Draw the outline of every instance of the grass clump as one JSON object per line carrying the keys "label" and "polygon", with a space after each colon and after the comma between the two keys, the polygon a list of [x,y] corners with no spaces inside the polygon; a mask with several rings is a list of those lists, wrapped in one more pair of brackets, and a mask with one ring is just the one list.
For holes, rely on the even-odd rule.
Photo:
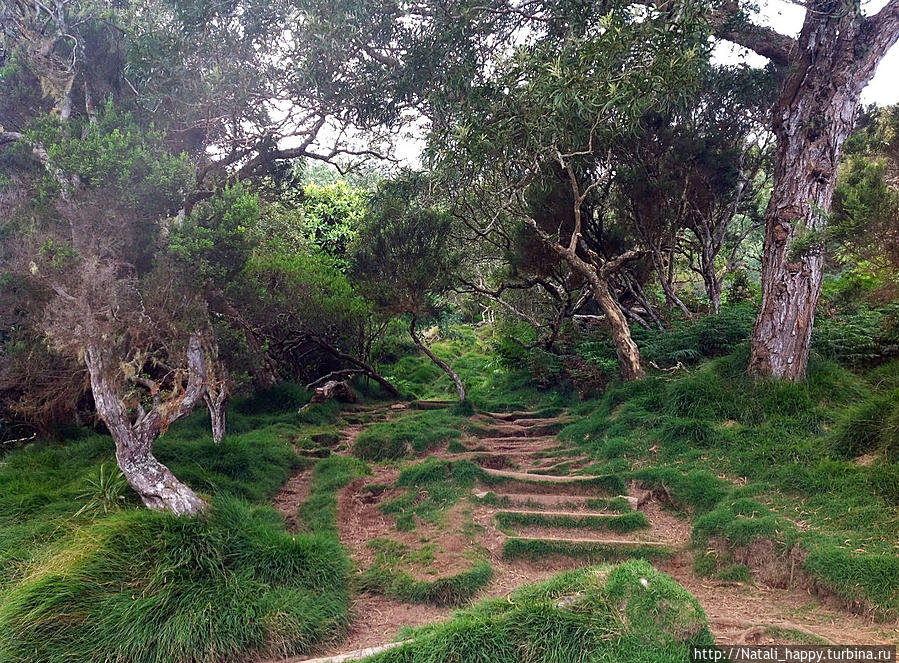
{"label": "grass clump", "polygon": [[384,514],[394,516],[399,530],[415,530],[415,516],[426,522],[438,524],[444,512],[471,490],[478,478],[485,474],[482,469],[470,461],[464,460],[452,462],[431,458],[423,462],[409,466],[402,471],[397,479],[396,485],[407,488],[406,493],[379,506]]}
{"label": "grass clump", "polygon": [[703,513],[711,510],[728,494],[730,486],[727,482],[704,470],[693,470],[685,473],[674,467],[663,467],[647,468],[631,472],[629,476],[639,481],[646,487],[653,490],[659,490],[670,498],[675,506],[698,513]]}
{"label": "grass clump", "polygon": [[574,528],[616,532],[621,533],[630,532],[648,527],[649,523],[645,515],[639,512],[633,512],[615,516],[579,515],[573,515],[526,513],[505,511],[496,513],[495,517],[500,527],[506,529],[532,526],[543,527]]}
{"label": "grass clump", "polygon": [[309,497],[300,508],[300,514],[305,527],[308,531],[316,533],[323,532],[332,533],[336,538],[337,530],[337,491],[355,479],[369,475],[371,471],[367,465],[356,458],[335,455],[319,461],[313,470]]}
{"label": "grass clump", "polygon": [[665,546],[633,543],[574,542],[561,540],[515,538],[507,538],[502,553],[504,559],[511,561],[522,559],[534,562],[556,556],[583,560],[589,563],[607,562],[633,558],[645,558],[649,559],[670,556],[673,552]]}
{"label": "grass clump", "polygon": [[372,425],[361,432],[357,438],[353,447],[353,455],[366,460],[378,461],[403,458],[413,453],[420,453],[461,437],[461,428],[465,420],[464,416],[453,413],[446,409],[424,411],[396,418],[390,421]]}
{"label": "grass clump", "polygon": [[694,525],[693,538],[698,545],[704,546],[713,536],[727,541],[731,547],[744,546],[759,538],[766,538],[778,543],[781,550],[788,550],[796,540],[796,529],[790,522],[774,513],[771,509],[751,497],[742,497],[724,501],[720,506],[697,519]]}
{"label": "grass clump", "polygon": [[881,618],[892,619],[899,617],[899,585],[896,580],[899,576],[899,557],[894,553],[859,553],[848,550],[824,539],[806,538],[801,545],[808,553],[803,563],[803,569],[824,587],[835,593],[852,606],[863,609],[876,608]]}
{"label": "grass clump", "polygon": [[74,534],[57,553],[34,567],[29,575],[11,587],[0,610],[0,660],[21,663],[130,661],[136,663],[196,663],[245,660],[248,654],[285,656],[307,652],[313,645],[336,637],[348,620],[350,562],[335,537],[286,534],[279,514],[269,507],[252,507],[237,498],[215,498],[208,514],[190,520],[144,509],[119,511]]}
{"label": "grass clump", "polygon": [[689,659],[690,645],[705,645],[713,643],[702,608],[688,592],[645,562],[632,561],[615,567],[590,567],[558,575],[545,583],[521,588],[507,598],[489,600],[457,613],[448,621],[427,626],[409,633],[410,643],[367,659],[368,663],[387,663],[417,661],[441,662],[458,661],[492,663],[521,663],[525,661],[555,661],[569,663],[592,661],[623,663],[672,663]]}
{"label": "grass clump", "polygon": [[403,544],[387,539],[377,539],[369,543],[377,552],[374,565],[359,576],[359,589],[385,595],[396,600],[408,603],[430,604],[440,606],[458,606],[467,602],[483,587],[489,582],[493,575],[492,567],[485,559],[476,559],[471,568],[463,572],[429,581],[419,580],[401,567],[417,561],[427,564],[433,561],[433,553],[427,548],[416,552]]}

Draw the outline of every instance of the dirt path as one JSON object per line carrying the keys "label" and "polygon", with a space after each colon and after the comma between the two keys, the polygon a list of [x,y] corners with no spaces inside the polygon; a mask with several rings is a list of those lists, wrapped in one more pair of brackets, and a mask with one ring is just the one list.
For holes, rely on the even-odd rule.
{"label": "dirt path", "polygon": [[[402,489],[366,490],[368,484],[394,485],[399,468],[377,465],[374,476],[351,483],[337,497],[340,536],[360,570],[372,566],[375,554],[368,543],[384,536],[415,549],[425,542],[435,549],[430,568],[410,569],[412,576],[424,580],[453,575],[469,568],[472,550],[487,555],[495,574],[477,598],[505,596],[524,584],[539,582],[562,570],[640,555],[646,558],[693,593],[706,610],[716,642],[734,644],[788,644],[811,638],[822,642],[867,644],[899,642],[899,623],[879,624],[842,610],[826,607],[819,598],[798,590],[774,589],[752,584],[715,582],[697,578],[693,572],[693,552],[689,549],[692,526],[686,518],[676,516],[645,491],[618,483],[576,474],[589,460],[559,442],[552,434],[565,419],[536,418],[533,412],[478,414],[472,420],[480,428],[475,440],[466,439],[467,452],[434,454],[448,460],[466,458],[480,465],[492,478],[489,486],[477,486],[471,498],[453,505],[440,526],[417,521],[414,531],[398,532],[393,518],[384,515],[378,505],[403,493]],[[325,656],[386,644],[405,626],[418,626],[448,617],[452,610],[425,605],[407,605],[379,595],[361,594],[354,601],[352,622],[346,641],[316,655]],[[301,475],[291,480],[282,491],[291,504],[302,494]],[[346,450],[366,424],[360,421],[343,431]],[[645,516],[646,524],[634,526],[632,508]],[[392,415],[389,409],[363,417]]]}

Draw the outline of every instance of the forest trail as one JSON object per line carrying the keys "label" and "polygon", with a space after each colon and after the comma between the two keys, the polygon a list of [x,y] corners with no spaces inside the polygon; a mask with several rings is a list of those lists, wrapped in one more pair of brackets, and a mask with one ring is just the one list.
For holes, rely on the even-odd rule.
{"label": "forest trail", "polygon": [[[417,520],[414,531],[398,531],[394,519],[384,514],[379,506],[403,492],[396,486],[374,495],[366,486],[393,486],[401,470],[400,464],[373,465],[374,475],[350,483],[338,496],[338,522],[341,537],[360,570],[369,569],[376,559],[369,542],[386,537],[413,548],[428,540],[437,550],[432,565],[442,579],[463,572],[470,566],[473,550],[485,554],[493,569],[493,577],[474,599],[507,596],[518,587],[541,581],[563,570],[638,557],[646,559],[693,593],[706,611],[716,642],[734,644],[887,644],[899,641],[899,624],[878,624],[864,617],[825,605],[819,598],[799,589],[776,589],[750,583],[712,581],[695,576],[690,541],[692,526],[688,518],[659,501],[653,494],[619,476],[580,474],[592,461],[576,449],[556,439],[554,433],[568,421],[567,416],[541,417],[538,412],[482,413],[472,417],[476,432],[464,440],[465,451],[436,451],[428,454],[442,460],[471,460],[487,473],[469,495],[448,509],[440,527]],[[419,626],[449,617],[453,608],[406,603],[376,593],[362,592],[354,599],[353,618],[346,639],[311,658],[295,658],[283,663],[298,663],[305,660],[354,660],[370,653],[370,649],[393,642],[399,628]],[[366,422],[392,418],[399,410],[377,405],[350,417],[354,423],[344,431],[341,452],[346,453]],[[434,581],[436,576],[418,573],[416,579]]]}

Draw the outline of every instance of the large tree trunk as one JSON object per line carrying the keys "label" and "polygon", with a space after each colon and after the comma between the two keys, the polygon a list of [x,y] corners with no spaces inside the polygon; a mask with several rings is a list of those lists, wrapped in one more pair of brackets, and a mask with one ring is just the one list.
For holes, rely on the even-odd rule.
{"label": "large tree trunk", "polygon": [[853,127],[861,92],[873,75],[877,63],[899,34],[899,10],[895,1],[870,20],[862,16],[860,7],[822,0],[811,1],[796,50],[790,59],[790,69],[774,109],[774,132],[778,142],[772,194],[767,209],[762,275],[763,293],[762,306],[754,327],[749,371],[753,376],[801,380],[805,375],[815,311],[822,283],[823,253],[822,242],[835,185],[842,146]]}
{"label": "large tree trunk", "polygon": [[423,352],[439,367],[448,375],[455,385],[460,403],[465,403],[467,399],[466,390],[461,380],[448,364],[435,355],[422,341],[417,334],[416,329],[417,318],[413,313],[409,329],[411,338],[418,348]]}
{"label": "large tree trunk", "polygon": [[98,344],[89,344],[86,349],[85,360],[88,368],[95,405],[99,415],[106,424],[115,443],[117,463],[126,479],[147,507],[160,510],[168,510],[177,515],[194,515],[203,511],[207,505],[196,493],[174,476],[171,471],[153,456],[152,447],[157,437],[171,422],[188,414],[205,392],[206,366],[199,334],[193,334],[190,339],[188,349],[188,374],[186,386],[182,389],[176,387],[168,398],[163,400],[157,391],[153,394],[154,406],[148,411],[140,410],[136,419],[132,422],[120,395],[116,378],[119,367],[119,362]]}

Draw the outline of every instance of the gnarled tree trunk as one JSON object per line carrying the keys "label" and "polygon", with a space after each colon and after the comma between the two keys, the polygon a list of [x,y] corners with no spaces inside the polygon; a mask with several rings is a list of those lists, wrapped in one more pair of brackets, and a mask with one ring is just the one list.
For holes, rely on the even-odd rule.
{"label": "gnarled tree trunk", "polygon": [[620,374],[623,380],[628,381],[642,379],[646,374],[642,366],[639,349],[633,339],[625,316],[612,294],[609,285],[609,279],[623,267],[625,263],[638,257],[639,253],[635,251],[628,251],[612,260],[603,261],[597,256],[592,256],[594,261],[602,264],[594,265],[582,259],[571,246],[563,246],[547,233],[541,229],[533,219],[529,219],[528,223],[546,247],[566,262],[589,283],[592,294],[604,313],[608,321],[619,365]]}
{"label": "gnarled tree trunk", "polygon": [[214,444],[219,445],[223,442],[226,431],[226,420],[227,406],[231,391],[231,380],[229,372],[220,358],[218,344],[211,329],[205,334],[204,347],[207,375],[206,388],[203,397],[209,413]]}
{"label": "gnarled tree trunk", "polygon": [[620,374],[623,380],[628,381],[636,380],[645,377],[645,371],[641,364],[641,359],[639,350],[631,335],[629,326],[623,313],[611,293],[607,281],[599,277],[595,272],[588,277],[594,297],[606,316],[610,329],[618,361]]}
{"label": "gnarled tree trunk", "polygon": [[418,348],[423,352],[439,367],[448,375],[455,385],[460,403],[465,403],[467,399],[466,390],[461,380],[448,364],[435,355],[421,340],[416,331],[416,326],[417,318],[413,313],[409,329],[411,338]]}
{"label": "gnarled tree trunk", "polygon": [[843,143],[853,128],[861,92],[874,73],[877,63],[899,35],[899,4],[893,0],[877,16],[865,18],[858,5],[822,0],[810,1],[800,38],[789,58],[790,69],[774,109],[774,131],[778,143],[772,194],[767,208],[762,277],[763,291],[762,306],[754,327],[749,371],[753,376],[800,380],[805,376],[814,316],[823,278],[823,234],[834,191]]}
{"label": "gnarled tree trunk", "polygon": [[194,515],[205,510],[207,504],[189,487],[177,479],[169,469],[153,456],[152,447],[159,434],[172,422],[188,414],[203,395],[206,381],[206,364],[199,334],[193,334],[190,338],[187,355],[188,369],[186,384],[182,389],[177,386],[168,398],[162,399],[158,392],[153,394],[154,404],[148,412],[140,408],[137,418],[132,422],[121,399],[116,379],[119,364],[97,343],[90,343],[86,348],[85,357],[97,412],[109,429],[115,443],[117,463],[126,479],[147,507],[160,510],[167,510],[177,515]]}

